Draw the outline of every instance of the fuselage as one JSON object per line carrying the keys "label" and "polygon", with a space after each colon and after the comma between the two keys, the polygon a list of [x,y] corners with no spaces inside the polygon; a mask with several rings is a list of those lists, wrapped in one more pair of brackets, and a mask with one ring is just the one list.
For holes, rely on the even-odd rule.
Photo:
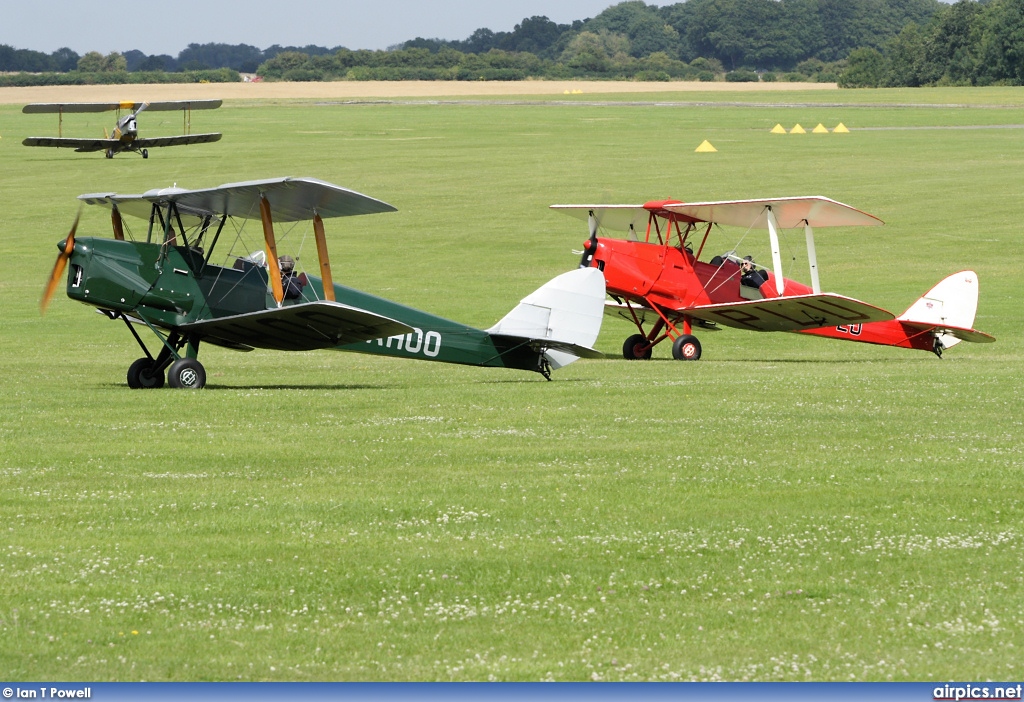
{"label": "fuselage", "polygon": [[[700,261],[686,248],[646,242],[604,238],[596,238],[596,249],[589,265],[604,271],[608,294],[645,307],[657,306],[685,315],[685,308],[704,305],[731,303],[779,297],[774,273],[765,269],[767,282],[758,287],[741,284],[741,268],[734,260],[715,258],[712,262]],[[905,347],[931,351],[934,343],[932,335],[894,320],[800,330],[799,333],[858,342]],[[783,277],[783,296],[813,294],[811,287]]]}
{"label": "fuselage", "polygon": [[[194,322],[268,310],[277,306],[269,287],[267,269],[240,258],[231,268],[208,263],[200,250],[189,247],[114,240],[106,238],[81,237],[76,239],[68,270],[67,293],[70,298],[98,308],[131,315],[163,329],[173,330]],[[452,363],[537,370],[537,353],[488,332],[351,288],[333,284],[335,301],[400,321],[414,329],[408,334],[332,347],[341,350]],[[321,277],[303,276],[304,285],[298,297],[284,300],[283,305],[293,305],[325,299]]]}

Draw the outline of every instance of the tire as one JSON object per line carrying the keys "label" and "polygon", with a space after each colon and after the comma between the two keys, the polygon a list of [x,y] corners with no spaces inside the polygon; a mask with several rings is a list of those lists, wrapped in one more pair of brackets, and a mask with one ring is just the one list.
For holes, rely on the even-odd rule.
{"label": "tire", "polygon": [[649,340],[642,334],[634,334],[627,338],[624,343],[622,349],[623,357],[627,360],[647,360],[651,358],[653,348],[650,344]]}
{"label": "tire", "polygon": [[189,358],[182,358],[173,362],[168,371],[168,383],[170,387],[181,389],[200,389],[204,387],[206,382],[206,374],[202,364],[195,359]]}
{"label": "tire", "polygon": [[115,156],[114,155],[113,149],[108,149],[105,151],[105,155],[107,159],[111,159]]}
{"label": "tire", "polygon": [[677,338],[673,344],[672,349],[672,355],[676,360],[695,361],[700,359],[702,350],[700,343],[696,337],[684,334]]}
{"label": "tire", "polygon": [[148,159],[148,150],[146,149],[142,149],[141,154],[144,159]]}
{"label": "tire", "polygon": [[154,372],[154,361],[146,357],[135,360],[130,366],[127,372],[127,383],[130,389],[147,389],[160,388],[164,386],[165,380],[164,376],[162,372]]}

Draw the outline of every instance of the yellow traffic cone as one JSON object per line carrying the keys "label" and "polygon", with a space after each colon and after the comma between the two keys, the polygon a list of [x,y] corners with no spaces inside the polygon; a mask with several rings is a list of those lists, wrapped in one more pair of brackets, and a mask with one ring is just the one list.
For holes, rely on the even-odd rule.
{"label": "yellow traffic cone", "polygon": [[790,134],[805,134],[806,130],[798,123],[790,130]]}
{"label": "yellow traffic cone", "polygon": [[717,150],[709,141],[705,140],[695,149],[695,153],[706,153],[717,152]]}
{"label": "yellow traffic cone", "polygon": [[814,132],[812,133],[828,133],[828,130],[823,124],[819,123],[812,131]]}
{"label": "yellow traffic cone", "polygon": [[842,123],[840,123],[833,129],[833,133],[849,133],[850,130]]}
{"label": "yellow traffic cone", "polygon": [[771,133],[776,134],[785,134],[787,133],[784,127],[780,124],[777,124],[771,129]]}

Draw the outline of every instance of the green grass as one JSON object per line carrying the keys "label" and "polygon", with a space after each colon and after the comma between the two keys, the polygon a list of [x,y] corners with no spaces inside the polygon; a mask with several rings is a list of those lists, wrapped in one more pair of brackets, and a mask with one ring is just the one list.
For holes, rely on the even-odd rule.
{"label": "green grass", "polygon": [[[433,104],[336,105],[231,103],[196,120],[195,129],[224,131],[220,144],[154,151],[147,160],[20,147],[21,137],[55,132],[54,122],[0,106],[0,261],[0,371],[7,404],[0,422],[0,666],[9,680],[926,680],[1019,678],[1024,634],[1022,556],[1021,241],[1024,129],[1002,127],[1022,124],[1019,90],[851,91],[769,97],[802,106],[648,106]],[[823,286],[900,312],[941,277],[970,266],[982,280],[977,327],[998,336],[996,345],[961,344],[940,361],[929,354],[779,334],[705,333],[700,363],[674,363],[663,346],[647,364],[617,360],[628,325],[608,320],[597,345],[609,359],[575,363],[546,384],[537,375],[325,352],[240,354],[204,347],[209,386],[198,393],[127,390],[123,373],[139,352],[123,328],[60,296],[41,319],[37,300],[80,193],[192,187],[283,175],[319,177],[392,202],[399,213],[327,222],[337,280],[477,326],[488,326],[543,281],[576,265],[586,227],[546,208],[549,203],[826,195],[883,217],[886,228],[817,233]],[[855,130],[849,135],[771,135],[770,126],[842,122]],[[141,122],[149,134],[176,133],[181,124],[168,113]],[[110,231],[102,209],[85,210],[80,235]],[[108,124],[67,118],[64,134],[87,137]],[[742,247],[767,261],[764,238],[752,232]],[[715,233],[714,247],[730,249],[742,232]],[[704,138],[720,151],[694,154]]]}

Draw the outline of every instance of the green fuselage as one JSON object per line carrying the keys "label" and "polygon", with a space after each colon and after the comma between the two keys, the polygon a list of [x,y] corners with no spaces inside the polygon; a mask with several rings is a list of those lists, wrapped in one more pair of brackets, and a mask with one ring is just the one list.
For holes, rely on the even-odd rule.
{"label": "green fuselage", "polygon": [[[174,331],[188,323],[274,309],[277,305],[269,290],[267,270],[242,259],[230,268],[207,263],[200,251],[186,247],[88,237],[77,238],[68,271],[67,296],[95,307],[137,317],[156,327]],[[539,354],[517,339],[499,336],[338,284],[333,285],[336,302],[395,319],[413,328],[408,334],[332,347],[340,350],[460,364],[538,370]],[[300,297],[284,300],[284,306],[324,300],[322,279],[308,275]]]}

